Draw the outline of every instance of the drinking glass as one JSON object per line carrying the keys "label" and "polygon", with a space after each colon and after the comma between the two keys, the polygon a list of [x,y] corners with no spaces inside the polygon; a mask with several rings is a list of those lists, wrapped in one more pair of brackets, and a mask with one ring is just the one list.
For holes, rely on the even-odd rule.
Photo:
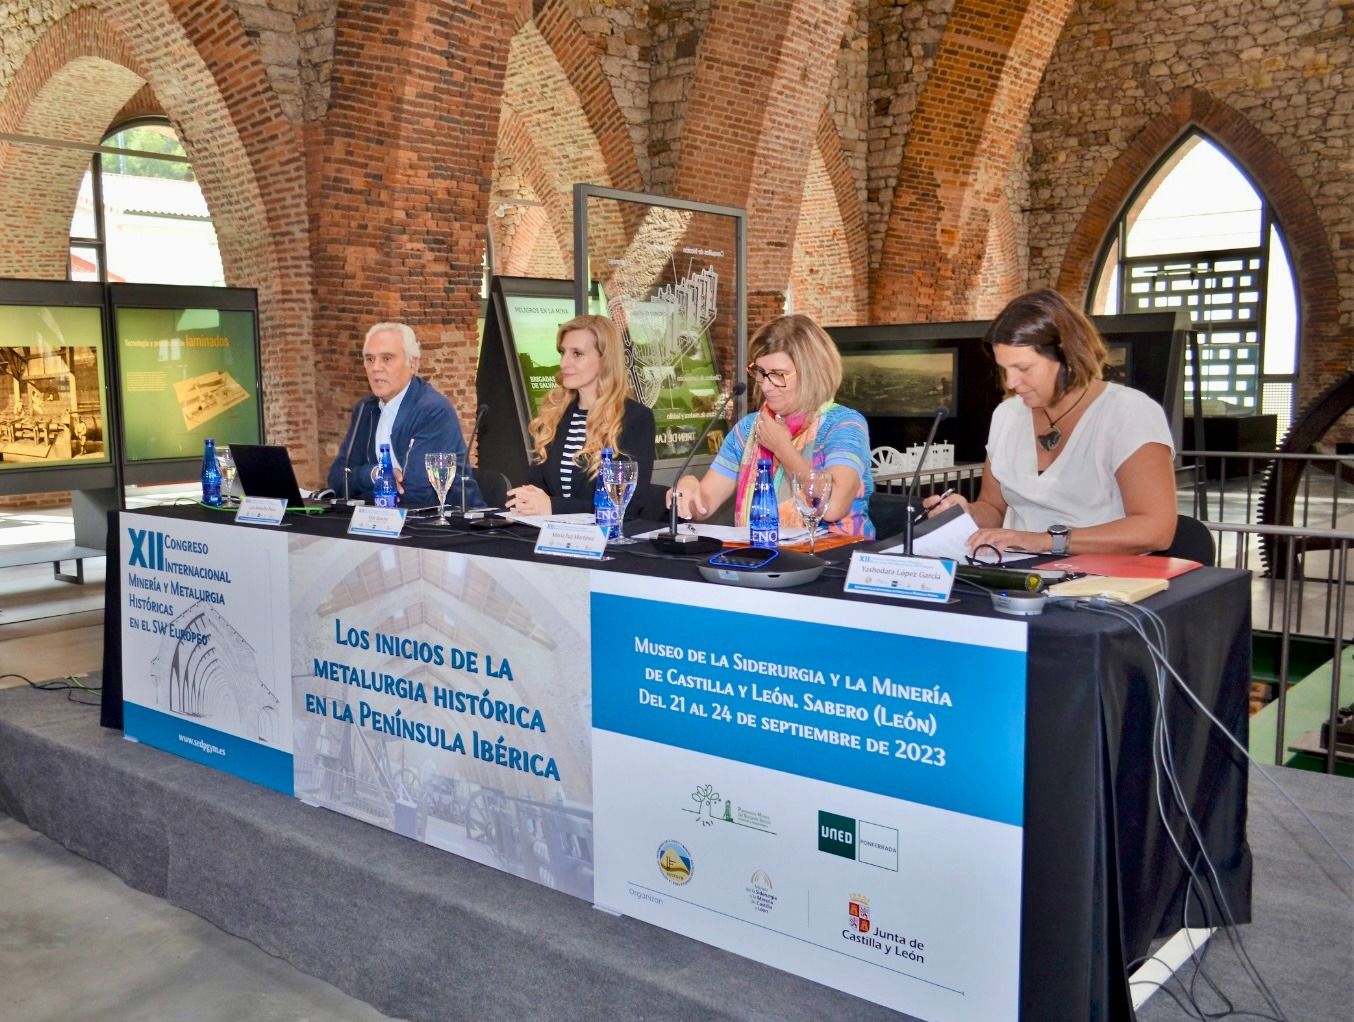
{"label": "drinking glass", "polygon": [[425,454],[425,468],[427,476],[438,497],[439,503],[439,516],[433,524],[439,526],[449,526],[445,508],[446,498],[457,472],[457,459],[455,453],[447,452],[430,452]]}
{"label": "drinking glass", "polygon": [[222,477],[222,491],[225,502],[229,503],[234,501],[233,490],[233,485],[236,474],[236,467],[229,447],[224,445],[216,447],[216,457],[218,468]]}
{"label": "drinking glass", "polygon": [[638,541],[625,536],[623,530],[626,507],[633,495],[637,481],[637,464],[632,458],[614,457],[608,466],[604,465],[603,483],[611,500],[618,512],[617,538],[609,540],[609,543],[619,545],[633,544]]}
{"label": "drinking glass", "polygon": [[809,528],[809,553],[813,555],[816,532],[831,497],[833,478],[827,469],[809,470],[801,476],[794,476],[792,483],[792,492],[796,508]]}

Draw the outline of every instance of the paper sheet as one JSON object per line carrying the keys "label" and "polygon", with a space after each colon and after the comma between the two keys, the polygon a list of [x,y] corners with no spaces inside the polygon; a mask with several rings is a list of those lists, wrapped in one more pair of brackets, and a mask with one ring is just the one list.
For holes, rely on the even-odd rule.
{"label": "paper sheet", "polygon": [[[918,556],[953,559],[965,564],[971,555],[966,542],[979,528],[966,510],[940,522],[933,529],[914,535],[913,553]],[[1018,566],[1041,555],[1009,551],[1000,556],[985,548],[974,559],[980,563],[1007,566]],[[905,546],[900,543],[880,551],[884,553],[902,554]]]}
{"label": "paper sheet", "polygon": [[[680,532],[693,531],[702,537],[715,539],[724,543],[749,544],[749,530],[745,527],[740,527],[699,523],[679,522],[678,528]],[[803,527],[791,529],[780,529],[779,538],[781,544],[793,543],[808,540],[808,529]],[[634,538],[648,538],[667,533],[667,527],[640,534]],[[820,529],[820,536],[824,532]]]}

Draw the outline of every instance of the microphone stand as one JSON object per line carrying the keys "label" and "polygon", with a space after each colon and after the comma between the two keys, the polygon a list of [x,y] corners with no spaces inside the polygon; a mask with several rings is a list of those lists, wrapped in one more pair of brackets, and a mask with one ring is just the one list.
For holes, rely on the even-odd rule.
{"label": "microphone stand", "polygon": [[715,423],[724,417],[731,402],[747,391],[747,384],[740,381],[734,385],[716,413],[706,424],[674,478],[674,490],[669,511],[669,525],[667,533],[653,537],[650,542],[656,550],[669,554],[698,554],[711,553],[723,548],[723,544],[716,540],[696,535],[678,533],[676,486],[683,476]]}
{"label": "microphone stand", "polygon": [[913,536],[914,524],[917,517],[914,511],[913,502],[919,483],[920,476],[927,456],[934,441],[939,424],[948,415],[948,409],[942,405],[936,411],[926,440],[906,493],[907,503],[907,515],[904,538],[904,556],[913,557]]}
{"label": "microphone stand", "polygon": [[459,512],[462,516],[467,512],[466,499],[466,474],[468,473],[471,454],[481,424],[488,410],[488,406],[486,402],[478,407],[469,442],[466,447],[465,465],[463,469],[459,470],[460,478],[460,501]]}

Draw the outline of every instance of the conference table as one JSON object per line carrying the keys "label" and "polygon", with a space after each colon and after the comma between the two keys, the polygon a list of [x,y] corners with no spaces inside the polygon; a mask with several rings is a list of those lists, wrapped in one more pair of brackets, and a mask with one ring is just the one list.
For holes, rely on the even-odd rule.
{"label": "conference table", "polygon": [[[1128,986],[1129,965],[1146,954],[1152,940],[1181,928],[1220,922],[1210,900],[1189,892],[1189,876],[1158,813],[1153,764],[1158,735],[1157,672],[1140,636],[1124,621],[1094,612],[1052,608],[1029,620],[1024,723],[1024,784],[1019,962],[1019,1015],[1026,1020],[1074,1018],[1118,1020],[1133,1017]],[[1204,567],[1173,579],[1170,588],[1147,603],[1163,619],[1171,662],[1199,701],[1244,746],[1247,736],[1250,641],[1249,573]],[[260,534],[302,536],[318,546],[336,541],[462,553],[489,567],[534,561],[637,579],[658,590],[670,583],[700,581],[694,560],[657,556],[646,544],[615,548],[606,562],[576,562],[536,556],[525,526],[502,531],[438,530],[417,526],[402,540],[349,537],[344,515],[289,516],[285,531],[235,526],[219,512],[181,505],[137,512],[135,523],[151,521],[165,528],[209,526],[227,536],[237,529],[242,551]],[[1247,772],[1243,757],[1200,711],[1170,687],[1161,711],[1181,794],[1191,810],[1235,923],[1250,920],[1251,859],[1245,836]],[[108,570],[102,723],[123,726],[122,646],[128,594],[122,592],[123,572]],[[1011,618],[997,613],[988,595],[956,586],[951,604],[924,610],[940,624],[981,632]],[[818,580],[788,592],[870,606],[871,613],[895,613],[899,600],[842,593],[850,547],[824,553],[833,566]],[[126,548],[126,511],[110,515],[108,564],[121,566]],[[760,612],[775,616],[785,593],[757,592]],[[980,724],[996,738],[1011,726],[1002,710]],[[247,571],[246,563],[232,560],[233,571]],[[630,522],[628,532],[654,526]],[[1192,867],[1206,871],[1196,853]]]}

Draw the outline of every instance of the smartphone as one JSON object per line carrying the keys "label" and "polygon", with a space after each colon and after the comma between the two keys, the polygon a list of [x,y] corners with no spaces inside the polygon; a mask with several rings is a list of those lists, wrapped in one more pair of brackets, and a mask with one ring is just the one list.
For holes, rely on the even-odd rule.
{"label": "smartphone", "polygon": [[715,554],[706,562],[711,566],[729,568],[737,570],[749,570],[762,567],[772,562],[778,555],[778,551],[770,548],[748,547],[728,549]]}

